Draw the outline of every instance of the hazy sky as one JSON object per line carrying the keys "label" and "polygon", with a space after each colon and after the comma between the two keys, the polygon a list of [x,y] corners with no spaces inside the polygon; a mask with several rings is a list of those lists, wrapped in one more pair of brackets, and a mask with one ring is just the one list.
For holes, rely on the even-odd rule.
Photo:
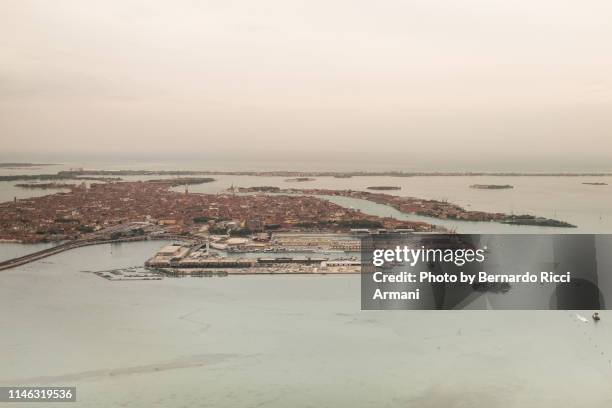
{"label": "hazy sky", "polygon": [[340,150],[367,152],[482,156],[482,154],[559,157],[612,158],[612,2],[608,0],[576,1],[557,0],[365,1],[355,0],[151,1],[47,1],[0,0],[0,140],[5,152],[143,152],[148,154],[240,150]]}

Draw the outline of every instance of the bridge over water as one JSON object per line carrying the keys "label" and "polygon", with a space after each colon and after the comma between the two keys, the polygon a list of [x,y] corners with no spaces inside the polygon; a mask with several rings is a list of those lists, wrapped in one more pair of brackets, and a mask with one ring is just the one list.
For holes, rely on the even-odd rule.
{"label": "bridge over water", "polygon": [[65,242],[56,246],[35,252],[19,257],[0,262],[0,271],[20,266],[70,250],[86,246],[105,244],[111,243],[128,242],[151,240],[166,240],[193,241],[189,237],[166,234],[158,234],[160,235],[148,236],[125,237],[116,239],[88,239]]}

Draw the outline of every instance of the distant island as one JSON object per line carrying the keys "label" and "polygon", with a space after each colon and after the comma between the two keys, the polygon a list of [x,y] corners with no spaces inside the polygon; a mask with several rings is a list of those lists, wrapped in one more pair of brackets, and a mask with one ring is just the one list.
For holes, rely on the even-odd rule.
{"label": "distant island", "polygon": [[305,177],[297,177],[295,178],[291,178],[284,180],[287,182],[304,182],[313,181],[317,180],[315,178]]}
{"label": "distant island", "polygon": [[485,184],[473,184],[475,185],[470,185],[470,188],[477,189],[511,189],[514,187],[511,185],[505,185]]}
{"label": "distant island", "polygon": [[395,186],[369,186],[371,187],[366,187],[367,189],[372,190],[379,190],[383,191],[388,190],[401,190],[401,187]]}
{"label": "distant island", "polygon": [[194,185],[208,183],[216,181],[214,178],[207,178],[185,177],[178,177],[180,178],[168,179],[159,179],[149,180],[146,182],[153,183],[160,183],[169,184],[174,187],[184,185]]}
{"label": "distant island", "polygon": [[241,193],[264,192],[271,191],[280,194],[307,196],[339,196],[355,198],[369,201],[379,204],[387,205],[405,214],[415,214],[428,217],[452,220],[497,222],[505,224],[543,226],[552,227],[575,228],[576,226],[566,222],[527,214],[521,215],[515,215],[468,210],[446,201],[430,200],[420,198],[400,196],[383,193],[378,193],[354,190],[306,189],[298,189],[294,188],[282,189],[266,186],[257,187],[234,187],[233,190]]}
{"label": "distant island", "polygon": [[63,189],[70,188],[74,187],[74,184],[64,183],[57,183],[51,182],[53,183],[31,183],[15,184],[16,187],[24,188],[29,189]]}
{"label": "distant island", "polygon": [[[272,186],[257,186],[253,187],[249,187],[248,192],[256,192],[277,193],[281,192],[281,188],[280,187]],[[233,192],[237,191],[241,192],[244,188],[236,187],[238,188],[234,187],[227,190]]]}
{"label": "distant island", "polygon": [[582,184],[586,185],[590,185],[599,186],[607,185],[607,183],[601,182],[583,182]]}
{"label": "distant island", "polygon": [[63,180],[93,181],[102,182],[108,182],[119,181],[123,180],[119,177],[91,176],[84,175],[82,176],[78,176],[59,172],[56,174],[38,174],[4,175],[0,176],[0,181],[40,181]]}
{"label": "distant island", "polygon": [[0,163],[0,168],[19,168],[36,167],[49,166],[53,166],[57,164],[43,163],[13,163],[9,162],[7,163]]}
{"label": "distant island", "polygon": [[323,171],[220,171],[208,170],[204,171],[186,170],[87,170],[79,169],[73,170],[60,171],[55,174],[21,175],[0,176],[0,181],[27,180],[32,179],[47,180],[70,179],[92,179],[96,177],[116,177],[117,179],[121,176],[203,176],[218,175],[241,176],[288,177],[287,181],[313,181],[315,177],[326,177],[345,178],[365,176],[410,177],[463,177],[484,176],[507,177],[612,177],[612,172],[587,173],[557,172],[540,173],[524,172],[415,172],[389,171],[351,171],[345,172]]}
{"label": "distant island", "polygon": [[562,221],[540,217],[533,216],[529,215],[509,215],[511,216],[506,216],[503,220],[499,221],[504,224],[519,225],[527,225],[549,227],[576,228],[576,226],[572,224]]}

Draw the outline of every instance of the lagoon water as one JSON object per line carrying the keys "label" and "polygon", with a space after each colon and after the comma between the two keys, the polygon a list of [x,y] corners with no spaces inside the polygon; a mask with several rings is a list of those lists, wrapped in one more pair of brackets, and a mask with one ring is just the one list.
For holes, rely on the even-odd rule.
{"label": "lagoon water", "polygon": [[28,254],[46,249],[56,245],[55,243],[42,243],[32,244],[8,243],[4,242],[0,244],[0,262],[11,259],[20,257]]}
{"label": "lagoon water", "polygon": [[[0,385],[77,385],[77,401],[65,407],[291,407],[522,407],[612,407],[612,314],[601,312],[601,323],[583,322],[571,311],[360,311],[360,281],[358,276],[236,276],[224,278],[165,279],[160,281],[110,282],[90,272],[139,265],[164,243],[158,241],[84,247],[0,273],[0,349],[4,352],[0,369]],[[588,186],[580,183],[602,179],[563,177],[356,177],[348,179],[322,177],[312,182],[288,182],[281,177],[215,176],[216,182],[188,187],[191,192],[217,193],[231,186],[272,186],[301,188],[360,189],[374,185],[401,186],[394,194],[447,200],[477,210],[529,213],[573,222],[580,227],[567,232],[612,233],[612,186]],[[464,232],[563,232],[559,229],[505,226],[492,223],[462,223],[425,219]],[[386,206],[340,197],[327,197],[337,203],[381,216],[411,217]],[[0,259],[9,259],[43,247],[0,243]],[[514,184],[513,190],[474,190],[469,184]],[[0,183],[0,202],[13,199],[12,183]],[[42,192],[20,189],[21,198]],[[41,405],[20,403],[16,408]],[[45,168],[28,172],[56,172]]]}
{"label": "lagoon water", "polygon": [[[48,384],[77,386],[78,402],[53,406],[80,407],[231,407],[242,406],[253,407],[477,407],[609,407],[612,400],[612,315],[603,311],[601,324],[583,323],[570,311],[493,312],[489,311],[360,311],[359,276],[241,276],[222,278],[188,278],[157,281],[112,282],[98,277],[90,271],[140,265],[163,242],[141,242],[82,248],[0,273],[0,347],[3,351],[3,362],[0,366],[0,385]],[[41,406],[22,403],[15,407]]]}

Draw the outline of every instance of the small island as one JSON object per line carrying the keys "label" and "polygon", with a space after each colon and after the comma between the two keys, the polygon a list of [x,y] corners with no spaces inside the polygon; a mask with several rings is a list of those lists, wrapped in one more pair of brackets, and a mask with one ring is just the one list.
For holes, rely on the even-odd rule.
{"label": "small island", "polygon": [[16,187],[24,188],[29,189],[69,189],[75,186],[74,184],[64,183],[55,183],[31,183],[15,184]]}
{"label": "small island", "polygon": [[477,189],[510,189],[515,188],[511,185],[506,185],[486,184],[473,184],[475,185],[470,185],[470,188]]}
{"label": "small island", "polygon": [[278,193],[282,192],[280,187],[272,186],[257,186],[253,187],[246,188],[238,187],[232,187],[227,190],[232,192],[236,191],[241,192],[253,192],[258,193],[256,192],[273,193]]}
{"label": "small island", "polygon": [[401,187],[395,186],[370,186],[365,188],[372,190],[378,190],[382,191],[389,190],[401,190]]}
{"label": "small island", "polygon": [[171,179],[156,179],[146,181],[152,183],[158,183],[169,184],[174,187],[185,185],[194,185],[208,183],[216,181],[216,179],[212,178],[182,177]]}
{"label": "small island", "polygon": [[297,177],[295,178],[291,178],[284,180],[287,182],[306,182],[313,181],[317,180],[315,178],[305,177]]}
{"label": "small island", "polygon": [[607,183],[603,182],[584,182],[581,184],[585,185],[602,186],[607,185]]}
{"label": "small island", "polygon": [[563,221],[545,218],[546,217],[538,217],[530,215],[509,215],[502,219],[500,222],[504,224],[517,225],[526,225],[548,227],[577,228],[575,227],[577,226]]}
{"label": "small island", "polygon": [[27,168],[36,167],[50,166],[54,166],[57,164],[43,163],[29,163],[9,162],[3,162],[5,163],[0,163],[0,168],[13,169]]}

